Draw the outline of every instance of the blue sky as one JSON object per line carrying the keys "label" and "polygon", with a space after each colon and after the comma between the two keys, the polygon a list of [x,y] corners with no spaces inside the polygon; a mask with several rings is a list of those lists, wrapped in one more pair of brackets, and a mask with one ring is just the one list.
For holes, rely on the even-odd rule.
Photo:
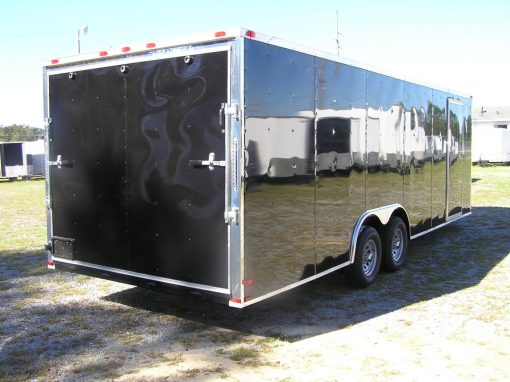
{"label": "blue sky", "polygon": [[341,55],[410,78],[452,89],[473,96],[475,105],[486,106],[510,105],[510,0],[462,1],[429,0],[425,1],[403,0],[312,1],[308,2],[264,0],[246,2],[226,0],[222,1],[102,0],[33,1],[31,0],[3,1],[0,10],[0,125],[16,123],[43,126],[42,91],[42,64],[47,59],[77,54],[76,34],[79,27],[89,26],[89,33],[82,37],[82,52],[87,52],[186,35],[241,26],[330,52],[335,53],[336,9],[340,13]]}

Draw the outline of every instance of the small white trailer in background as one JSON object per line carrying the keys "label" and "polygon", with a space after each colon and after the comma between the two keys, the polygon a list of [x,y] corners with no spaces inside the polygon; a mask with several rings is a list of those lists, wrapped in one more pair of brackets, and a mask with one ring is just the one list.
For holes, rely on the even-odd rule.
{"label": "small white trailer in background", "polygon": [[473,137],[472,158],[473,162],[507,163],[510,162],[510,107],[482,107],[473,109]]}
{"label": "small white trailer in background", "polygon": [[45,175],[45,149],[44,140],[36,140],[38,141],[22,142],[6,142],[0,143],[0,177],[3,178],[16,179],[19,177],[43,176]]}

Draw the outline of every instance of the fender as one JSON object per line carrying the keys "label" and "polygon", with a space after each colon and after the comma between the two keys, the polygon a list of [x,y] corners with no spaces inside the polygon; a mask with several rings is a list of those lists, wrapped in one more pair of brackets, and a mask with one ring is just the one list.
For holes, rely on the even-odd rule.
{"label": "fender", "polygon": [[349,258],[349,262],[353,264],[356,250],[357,240],[358,237],[364,222],[370,217],[375,216],[382,225],[386,225],[396,210],[402,210],[405,215],[405,223],[407,224],[408,232],[409,237],[409,220],[408,213],[402,205],[398,204],[394,204],[378,208],[365,211],[360,217],[355,224],[351,238]]}

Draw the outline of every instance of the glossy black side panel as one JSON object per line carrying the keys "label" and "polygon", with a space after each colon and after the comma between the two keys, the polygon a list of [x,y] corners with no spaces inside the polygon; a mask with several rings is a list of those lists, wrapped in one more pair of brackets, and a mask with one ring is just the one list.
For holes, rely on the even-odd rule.
{"label": "glossy black side panel", "polygon": [[316,192],[316,223],[317,273],[345,261],[345,257],[340,255],[348,253],[353,228],[357,220],[365,210],[365,136],[366,114],[365,102],[366,96],[366,70],[319,58],[316,64],[317,71],[316,92],[317,104],[316,141],[317,155],[316,159],[317,169]]}
{"label": "glossy black side panel", "polygon": [[403,174],[408,171],[403,162],[404,110],[403,102],[404,92],[404,81],[367,71],[367,139],[366,143],[367,159],[366,194],[367,210],[396,203],[403,204]]}
{"label": "glossy black side panel", "polygon": [[124,154],[125,135],[124,126],[123,81],[117,68],[102,68],[78,72],[73,76],[66,73],[51,76],[49,82],[49,91],[52,123],[50,129],[50,161],[56,161],[58,155],[65,161],[71,161],[73,166],[51,166],[51,191],[53,218],[53,236],[74,239],[74,256],[76,260],[123,268],[127,267],[127,227],[125,217]]}
{"label": "glossy black side panel", "polygon": [[404,206],[409,216],[412,236],[431,228],[431,202],[433,141],[432,130],[432,89],[418,85],[406,82],[404,98],[405,116],[404,145],[404,166],[406,170],[404,174]]}
{"label": "glossy black side panel", "polygon": [[447,106],[448,93],[435,90],[433,92],[432,114],[433,122],[433,130],[434,152],[433,157],[432,180],[432,226],[436,226],[446,221],[445,208],[446,210],[446,179],[447,157],[447,141],[448,137],[446,108]]}
{"label": "glossy black side panel", "polygon": [[245,213],[244,219],[245,227],[244,279],[253,279],[253,284],[244,288],[247,296],[256,297],[300,280],[306,272],[315,273],[314,218],[314,57],[301,53],[245,39],[245,141],[247,156],[246,164]]}
{"label": "glossy black side panel", "polygon": [[207,160],[210,152],[214,152],[217,160],[225,160],[224,135],[220,126],[218,115],[221,103],[227,101],[228,55],[225,51],[193,56],[192,64],[185,64],[183,57],[149,62],[131,64],[125,77],[128,130],[128,213],[130,244],[130,269],[144,273],[218,287],[227,287],[228,271],[227,226],[224,221],[225,189],[225,172],[223,167],[216,167],[211,171],[206,167],[194,167],[189,165],[189,160]]}

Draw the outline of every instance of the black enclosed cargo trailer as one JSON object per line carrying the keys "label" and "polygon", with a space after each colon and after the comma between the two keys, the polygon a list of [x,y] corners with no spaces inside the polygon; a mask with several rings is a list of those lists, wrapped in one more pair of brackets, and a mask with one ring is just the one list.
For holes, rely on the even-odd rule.
{"label": "black enclosed cargo trailer", "polygon": [[330,56],[243,29],[133,48],[129,47],[52,61],[45,68],[45,108],[48,136],[48,266],[139,283],[145,282],[184,287],[214,295],[236,307],[246,306],[344,267],[351,282],[362,287],[371,283],[382,265],[394,271],[404,262],[407,241],[470,214],[470,191],[471,99],[452,93],[388,76]]}

